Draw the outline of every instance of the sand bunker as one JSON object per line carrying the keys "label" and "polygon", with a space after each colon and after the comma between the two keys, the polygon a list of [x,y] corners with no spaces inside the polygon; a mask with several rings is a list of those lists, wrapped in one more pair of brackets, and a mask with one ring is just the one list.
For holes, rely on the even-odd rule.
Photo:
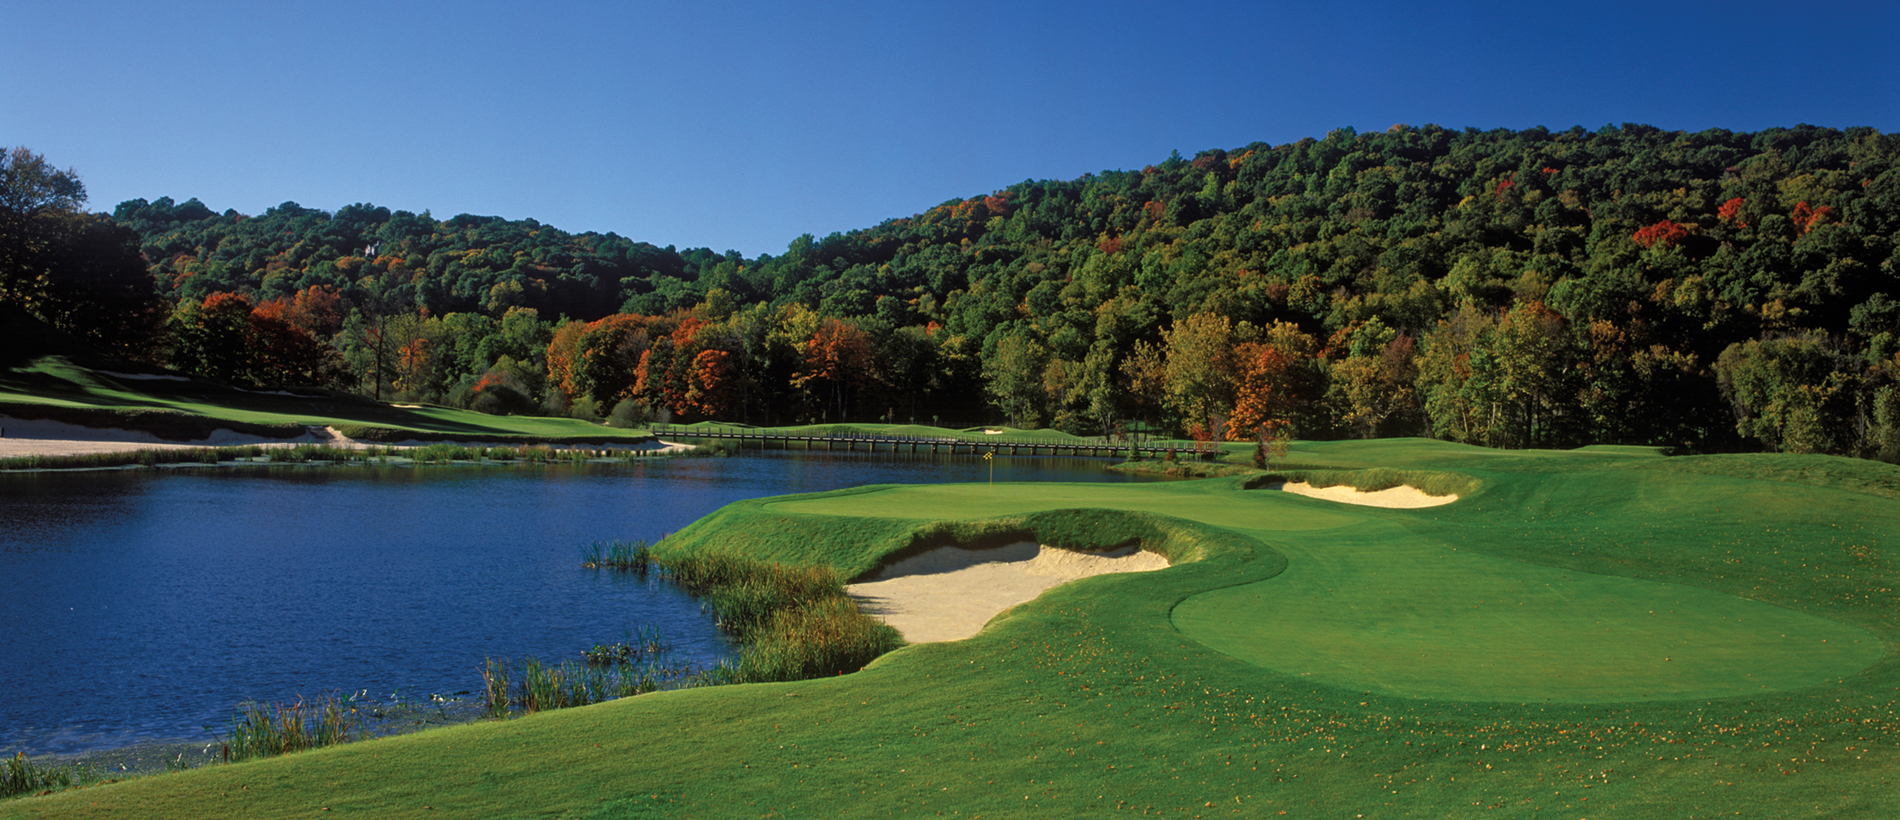
{"label": "sand bunker", "polygon": [[259,444],[264,445],[288,445],[285,440],[241,434],[221,429],[214,431],[211,437],[202,440],[182,442],[164,440],[148,432],[108,428],[85,427],[52,420],[31,420],[0,416],[0,457],[36,455],[63,455],[105,453],[151,449],[172,449]]}
{"label": "sand bunker", "polygon": [[1344,484],[1320,488],[1305,482],[1289,482],[1265,487],[1309,497],[1343,503],[1389,508],[1411,509],[1438,506],[1450,503],[1459,499],[1457,495],[1432,496],[1410,486],[1400,486],[1371,492],[1363,491]]}
{"label": "sand bunker", "polygon": [[910,644],[971,638],[995,615],[1017,604],[1032,600],[1045,590],[1062,583],[1099,574],[1159,570],[1169,566],[1165,557],[1132,546],[1110,551],[1079,552],[1043,546],[1030,542],[1020,542],[1003,547],[977,550],[951,546],[937,549],[890,564],[860,583],[847,585],[847,590],[866,611],[896,628]]}
{"label": "sand bunker", "polygon": [[[72,455],[250,445],[282,447],[314,443],[333,447],[358,449],[392,447],[398,450],[444,443],[472,447],[512,446],[504,444],[407,440],[388,444],[355,440],[345,436],[335,427],[311,427],[303,435],[288,439],[270,438],[217,429],[206,439],[179,442],[162,439],[148,432],[109,428],[84,427],[60,421],[21,419],[0,415],[0,457]],[[691,445],[648,439],[629,442],[605,442],[580,445],[550,445],[555,450],[571,449],[678,452],[691,449]]]}

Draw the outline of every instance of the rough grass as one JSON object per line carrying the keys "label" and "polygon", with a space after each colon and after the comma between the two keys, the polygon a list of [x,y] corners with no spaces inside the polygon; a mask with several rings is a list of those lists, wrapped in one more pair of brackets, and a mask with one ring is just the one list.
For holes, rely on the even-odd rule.
{"label": "rough grass", "polygon": [[[1178,565],[1161,572],[1095,577],[1051,590],[965,641],[904,647],[842,678],[666,692],[498,723],[456,727],[0,804],[1,817],[308,816],[325,808],[389,817],[580,816],[1070,816],[1121,813],[1176,816],[1297,817],[1890,817],[1900,815],[1900,596],[1892,533],[1900,532],[1900,502],[1869,491],[1896,477],[1881,464],[1839,479],[1854,489],[1812,484],[1790,465],[1838,463],[1738,459],[1688,463],[1644,453],[1501,453],[1432,442],[1395,441],[1386,457],[1375,442],[1296,446],[1294,459],[1312,469],[1390,468],[1468,474],[1483,490],[1452,505],[1421,510],[1357,508],[1244,490],[1236,478],[1155,484],[879,487],[732,505],[660,544],[661,551],[764,553],[828,565],[847,578],[931,539],[1022,534],[1078,544],[1140,543],[1174,555]],[[1577,702],[1420,696],[1377,683],[1407,659],[1375,650],[1379,621],[1364,612],[1395,602],[1422,623],[1479,622],[1501,640],[1518,622],[1516,600],[1485,600],[1495,611],[1469,619],[1452,566],[1470,553],[1498,591],[1539,592],[1552,574],[1613,585],[1572,601],[1604,612],[1636,582],[1674,586],[1728,606],[1767,606],[1872,633],[1884,649],[1872,665],[1789,689]],[[1223,594],[1307,592],[1305,599],[1248,621],[1238,640],[1263,649],[1265,662],[1219,651],[1181,631],[1181,611]],[[1571,649],[1566,629],[1536,624],[1543,651]],[[1498,673],[1496,667],[1462,669],[1472,693]],[[1294,641],[1332,619],[1330,647]],[[1275,648],[1338,668],[1291,664]],[[1811,663],[1761,658],[1760,667]]]}

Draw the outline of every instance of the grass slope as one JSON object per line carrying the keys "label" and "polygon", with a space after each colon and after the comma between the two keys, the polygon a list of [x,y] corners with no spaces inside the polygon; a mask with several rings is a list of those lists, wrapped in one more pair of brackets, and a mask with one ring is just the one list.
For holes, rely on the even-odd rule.
{"label": "grass slope", "polygon": [[[322,810],[383,816],[1079,816],[1121,811],[1184,817],[1890,817],[1900,813],[1900,603],[1891,536],[1900,529],[1895,467],[1841,459],[1661,458],[1646,452],[1504,453],[1426,442],[1300,444],[1290,460],[1315,471],[1375,467],[1466,475],[1478,488],[1453,505],[1422,510],[1355,508],[1246,487],[1244,478],[1132,485],[889,486],[733,504],[668,540],[666,550],[738,550],[862,572],[883,557],[952,537],[995,538],[1021,532],[1070,547],[1138,540],[1179,562],[1166,572],[1084,579],[999,616],[976,639],[902,648],[855,674],[827,680],[677,692],[1,803],[2,817],[306,816]],[[1749,656],[1696,659],[1662,679],[1645,652],[1719,626],[1752,646]],[[1553,671],[1503,674],[1528,651],[1608,664],[1597,680],[1624,687],[1551,694]],[[1617,621],[1628,658],[1582,640],[1604,617]],[[1404,655],[1429,640],[1464,659],[1422,666]],[[1723,689],[1750,673],[1765,677],[1747,692]]]}
{"label": "grass slope", "polygon": [[195,379],[179,380],[168,374],[95,369],[60,355],[48,355],[0,373],[0,415],[61,420],[85,426],[107,426],[146,430],[163,437],[184,440],[200,438],[219,427],[253,433],[265,426],[286,426],[295,434],[305,425],[348,427],[367,437],[388,441],[406,438],[473,440],[603,441],[645,438],[645,431],[610,428],[576,419],[489,415],[434,406],[400,407],[334,391],[253,391]]}

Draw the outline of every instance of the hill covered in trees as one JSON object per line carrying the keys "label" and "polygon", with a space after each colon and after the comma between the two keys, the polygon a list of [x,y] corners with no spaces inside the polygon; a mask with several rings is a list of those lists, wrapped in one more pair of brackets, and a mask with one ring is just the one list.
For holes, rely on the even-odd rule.
{"label": "hill covered in trees", "polygon": [[1424,125],[1174,156],[1147,168],[1019,184],[848,233],[798,238],[779,256],[685,250],[495,217],[421,215],[362,204],[327,213],[287,203],[254,217],[166,199],[122,202],[95,230],[132,231],[163,316],[150,344],[122,346],[182,369],[257,386],[323,382],[373,395],[513,412],[679,416],[765,423],[850,419],[995,420],[1107,433],[1139,421],[1203,437],[1247,439],[1277,431],[1308,438],[1421,435],[1506,447],[1618,443],[1845,453],[1900,461],[1900,139],[1869,128],[1675,132],[1628,124],[1600,129],[1459,131]]}

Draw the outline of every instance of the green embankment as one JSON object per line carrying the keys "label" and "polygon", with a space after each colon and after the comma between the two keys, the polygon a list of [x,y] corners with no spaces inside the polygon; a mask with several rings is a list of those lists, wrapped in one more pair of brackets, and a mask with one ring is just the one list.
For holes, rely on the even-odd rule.
{"label": "green embankment", "polygon": [[1450,506],[1404,511],[1348,506],[1248,486],[1245,478],[1135,485],[885,486],[733,504],[666,541],[664,550],[733,550],[862,572],[891,554],[944,541],[1026,535],[1069,547],[1138,541],[1178,562],[1165,572],[1086,578],[1009,611],[969,641],[905,647],[843,678],[654,694],[588,707],[0,803],[2,817],[308,816],[323,810],[388,817],[581,816],[1080,816],[1120,811],[1174,816],[1671,818],[1900,815],[1900,575],[1890,541],[1900,530],[1900,469],[1846,458],[1664,457],[1641,451],[1507,453],[1418,441],[1299,444],[1288,462],[1351,483],[1379,476],[1336,472],[1373,468],[1462,477],[1470,491]]}
{"label": "green embankment", "polygon": [[41,357],[11,370],[0,370],[0,415],[31,419],[49,419],[87,426],[143,430],[171,440],[200,440],[220,428],[248,434],[287,438],[302,434],[306,426],[336,426],[354,437],[375,441],[423,439],[487,442],[598,442],[645,439],[645,430],[611,428],[577,419],[491,415],[434,406],[397,406],[335,391],[255,391],[158,372],[123,372],[84,366],[60,355]]}

